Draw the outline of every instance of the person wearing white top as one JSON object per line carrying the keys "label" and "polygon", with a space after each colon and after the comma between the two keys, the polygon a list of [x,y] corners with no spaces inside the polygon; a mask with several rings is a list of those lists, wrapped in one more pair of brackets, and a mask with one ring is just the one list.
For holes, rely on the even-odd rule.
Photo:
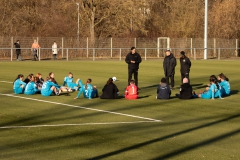
{"label": "person wearing white top", "polygon": [[58,50],[56,41],[55,40],[52,46],[52,49],[53,59],[56,60],[56,57],[58,53]]}

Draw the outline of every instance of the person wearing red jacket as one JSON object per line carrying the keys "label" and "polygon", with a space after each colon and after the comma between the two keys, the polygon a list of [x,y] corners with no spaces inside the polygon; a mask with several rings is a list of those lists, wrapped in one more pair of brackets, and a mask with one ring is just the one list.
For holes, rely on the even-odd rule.
{"label": "person wearing red jacket", "polygon": [[134,80],[130,80],[130,85],[126,88],[125,93],[125,98],[128,99],[138,99],[138,87],[135,85],[135,81]]}

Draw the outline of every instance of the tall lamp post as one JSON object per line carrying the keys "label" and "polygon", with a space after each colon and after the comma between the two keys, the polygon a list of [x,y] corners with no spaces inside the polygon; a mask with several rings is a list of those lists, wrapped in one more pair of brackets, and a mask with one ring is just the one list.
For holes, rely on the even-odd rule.
{"label": "tall lamp post", "polygon": [[207,42],[208,44],[208,0],[205,0],[205,18],[204,33],[204,59],[207,60],[207,59],[208,47],[207,49],[208,45]]}
{"label": "tall lamp post", "polygon": [[79,19],[80,21],[79,17],[80,19],[79,8],[79,3],[76,3],[76,4],[78,7],[78,23],[77,36],[77,42],[79,45]]}

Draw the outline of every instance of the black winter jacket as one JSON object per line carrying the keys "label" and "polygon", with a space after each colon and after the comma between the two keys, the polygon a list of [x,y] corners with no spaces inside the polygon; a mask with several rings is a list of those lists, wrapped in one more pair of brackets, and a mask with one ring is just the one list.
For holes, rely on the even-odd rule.
{"label": "black winter jacket", "polygon": [[102,90],[103,94],[99,97],[102,99],[114,99],[118,98],[118,96],[117,92],[119,91],[117,87],[114,83],[110,83],[109,85],[105,85],[103,89]]}
{"label": "black winter jacket", "polygon": [[180,92],[180,99],[188,99],[192,98],[192,87],[189,83],[185,83],[181,85]]}
{"label": "black winter jacket", "polygon": [[169,99],[171,94],[171,91],[169,85],[165,84],[167,83],[162,83],[158,86],[157,91],[157,99]]}
{"label": "black winter jacket", "polygon": [[189,73],[190,71],[191,66],[191,62],[189,58],[186,56],[184,56],[180,58],[180,66],[181,64],[180,72],[183,74]]}
{"label": "black winter jacket", "polygon": [[[142,60],[140,55],[137,53],[132,54],[132,52],[128,53],[128,54],[125,59],[125,62],[128,63],[128,69],[137,69],[135,70],[139,69],[139,64],[140,64]],[[135,63],[131,63],[131,61],[135,61]]]}
{"label": "black winter jacket", "polygon": [[164,72],[165,76],[170,76],[175,74],[175,67],[177,64],[176,59],[173,55],[172,52],[170,55],[165,57],[163,63]]}
{"label": "black winter jacket", "polygon": [[20,46],[20,44],[18,43],[14,43],[16,50],[17,51],[21,51]]}

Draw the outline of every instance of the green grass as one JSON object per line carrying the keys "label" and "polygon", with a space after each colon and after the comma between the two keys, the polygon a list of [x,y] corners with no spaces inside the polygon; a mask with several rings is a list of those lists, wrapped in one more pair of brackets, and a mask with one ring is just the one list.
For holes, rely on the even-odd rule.
{"label": "green grass", "polygon": [[[224,99],[206,100],[201,99],[185,100],[179,100],[173,96],[179,92],[180,81],[179,60],[176,69],[175,80],[176,84],[170,100],[156,100],[156,87],[163,76],[162,61],[143,61],[140,66],[139,75],[140,99],[133,101],[122,99],[115,100],[87,99],[82,98],[73,100],[77,93],[73,93],[69,96],[59,96],[43,97],[39,95],[13,95],[12,84],[0,82],[0,159],[112,159],[179,159],[183,160],[190,159],[240,159],[240,128],[239,124],[240,118],[239,100],[240,82],[239,70],[240,66],[239,61],[224,61],[208,60],[192,61],[192,68],[190,74],[191,82],[195,91],[204,89],[210,75],[216,75],[222,72],[229,77],[232,91],[232,95]],[[38,62],[25,61],[21,62],[0,62],[0,81],[12,82],[20,72],[26,76],[30,73],[41,73],[46,77],[52,70],[55,74],[56,79],[60,85],[69,71],[74,72],[74,79],[80,78],[84,81],[88,78],[92,78],[93,84],[97,86],[100,92],[109,77],[116,76],[116,83],[122,95],[127,84],[127,66],[124,61],[44,61]],[[159,120],[163,122],[155,122],[141,117]],[[26,126],[21,128],[2,128],[14,126]]]}

